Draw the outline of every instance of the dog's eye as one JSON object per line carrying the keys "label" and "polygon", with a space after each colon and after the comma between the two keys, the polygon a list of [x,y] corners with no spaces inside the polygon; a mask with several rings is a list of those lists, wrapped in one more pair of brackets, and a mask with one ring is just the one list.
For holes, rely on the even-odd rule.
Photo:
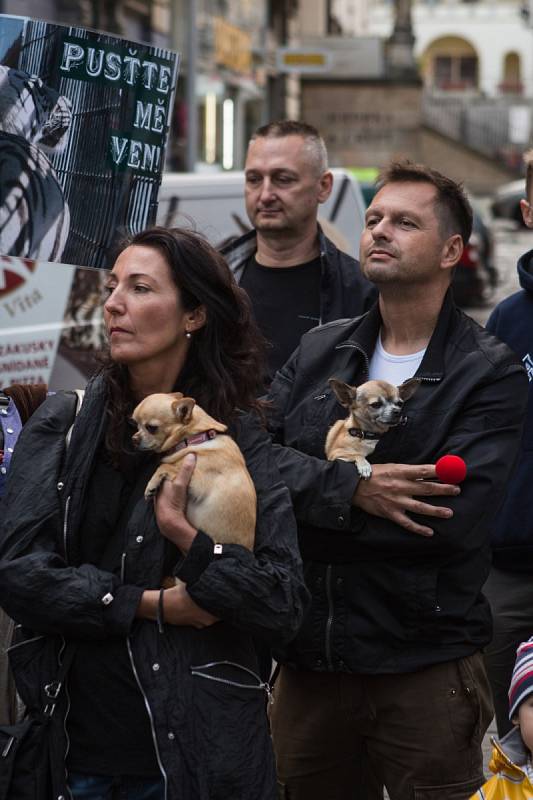
{"label": "dog's eye", "polygon": [[145,425],[147,432],[151,434],[155,434],[158,430],[158,426],[156,425]]}
{"label": "dog's eye", "polygon": [[404,404],[404,401],[400,399],[396,402],[396,405],[398,408],[402,408]]}
{"label": "dog's eye", "polygon": [[380,408],[382,404],[381,401],[382,400],[377,400],[377,401],[370,403],[370,407],[375,408],[375,409]]}

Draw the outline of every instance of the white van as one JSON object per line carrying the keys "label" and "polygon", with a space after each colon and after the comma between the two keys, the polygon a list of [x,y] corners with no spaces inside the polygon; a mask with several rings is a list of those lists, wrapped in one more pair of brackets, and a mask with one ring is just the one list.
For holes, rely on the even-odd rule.
{"label": "white van", "polygon": [[[164,173],[158,197],[157,223],[166,227],[192,227],[204,234],[213,245],[218,247],[230,239],[238,237],[251,228],[246,212],[244,201],[244,171],[202,174],[192,173]],[[319,207],[319,219],[327,235],[341,249],[355,257],[358,252],[359,240],[363,228],[365,209],[362,193],[357,179],[343,169],[337,168],[331,170],[334,177],[333,190],[326,203]]]}

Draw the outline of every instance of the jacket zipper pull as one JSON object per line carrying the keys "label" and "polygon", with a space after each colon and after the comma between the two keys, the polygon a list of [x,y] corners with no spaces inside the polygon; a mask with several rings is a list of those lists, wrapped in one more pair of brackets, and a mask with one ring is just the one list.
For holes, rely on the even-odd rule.
{"label": "jacket zipper pull", "polygon": [[274,703],[274,698],[272,690],[272,688],[269,684],[269,683],[265,682],[264,687],[265,690],[267,695],[268,701],[268,706],[270,706],[271,707]]}

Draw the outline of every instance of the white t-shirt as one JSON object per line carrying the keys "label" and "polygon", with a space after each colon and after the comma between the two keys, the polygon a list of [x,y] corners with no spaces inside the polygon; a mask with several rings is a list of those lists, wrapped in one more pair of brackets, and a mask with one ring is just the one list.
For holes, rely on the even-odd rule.
{"label": "white t-shirt", "polygon": [[422,361],[426,348],[414,353],[405,355],[394,355],[387,352],[383,349],[380,333],[369,367],[369,379],[386,381],[396,386],[400,385],[406,380],[414,376]]}

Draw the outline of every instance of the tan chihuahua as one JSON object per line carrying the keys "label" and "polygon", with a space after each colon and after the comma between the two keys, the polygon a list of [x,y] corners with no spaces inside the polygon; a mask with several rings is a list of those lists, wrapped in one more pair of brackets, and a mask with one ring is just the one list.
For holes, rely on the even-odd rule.
{"label": "tan chihuahua", "polygon": [[346,419],[337,421],[328,432],[325,448],[327,460],[337,459],[354,462],[361,477],[367,480],[372,476],[372,467],[366,457],[373,452],[381,436],[400,421],[402,408],[405,401],[411,397],[419,386],[420,381],[413,377],[397,387],[385,381],[373,380],[364,383],[356,388],[332,377],[329,383],[338,400],[350,413]]}
{"label": "tan chihuahua", "polygon": [[186,516],[191,524],[205,532],[217,543],[238,543],[251,550],[254,544],[256,517],[256,493],[242,454],[234,440],[226,433],[227,427],[211,417],[196,404],[194,399],[177,392],[170,394],[152,394],[145,398],[135,409],[132,416],[139,429],[132,438],[138,450],[148,450],[164,454],[161,463],[146,487],[145,499],[154,496],[165,478],[172,480],[180,470],[180,462],[189,453],[196,454],[196,464],[189,485]]}

